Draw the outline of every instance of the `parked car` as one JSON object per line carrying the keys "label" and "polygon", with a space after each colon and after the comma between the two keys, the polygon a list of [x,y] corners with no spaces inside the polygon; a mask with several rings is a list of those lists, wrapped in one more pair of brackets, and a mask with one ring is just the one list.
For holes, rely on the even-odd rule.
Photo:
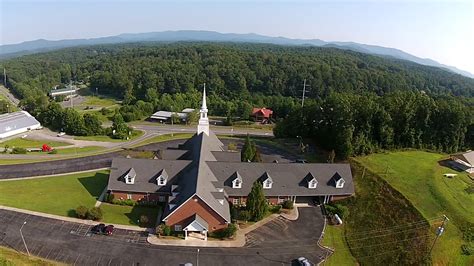
{"label": "parked car", "polygon": [[314,264],[310,262],[307,258],[303,257],[299,257],[298,260],[299,264],[302,266],[314,266]]}
{"label": "parked car", "polygon": [[61,137],[65,135],[67,133],[63,132],[59,132],[57,135],[57,137]]}
{"label": "parked car", "polygon": [[109,225],[105,227],[103,231],[103,234],[108,235],[112,235],[114,231],[114,227],[113,225]]}
{"label": "parked car", "polygon": [[101,223],[101,224],[96,225],[92,227],[91,232],[95,234],[102,234],[105,227],[106,227],[105,224]]}

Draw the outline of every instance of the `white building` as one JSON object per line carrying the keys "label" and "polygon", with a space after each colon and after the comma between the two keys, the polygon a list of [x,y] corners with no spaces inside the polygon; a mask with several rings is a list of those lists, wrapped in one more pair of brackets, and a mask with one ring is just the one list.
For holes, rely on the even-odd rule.
{"label": "white building", "polygon": [[21,111],[17,112],[5,114],[0,115],[0,139],[6,138],[14,135],[23,133],[31,130],[40,129],[41,125],[35,118],[25,111]]}
{"label": "white building", "polygon": [[191,108],[187,108],[180,112],[158,111],[151,115],[150,118],[150,119],[154,120],[158,120],[162,122],[165,122],[170,120],[172,116],[173,115],[177,115],[175,116],[179,117],[180,121],[185,122],[187,118],[188,114],[195,111],[196,110]]}

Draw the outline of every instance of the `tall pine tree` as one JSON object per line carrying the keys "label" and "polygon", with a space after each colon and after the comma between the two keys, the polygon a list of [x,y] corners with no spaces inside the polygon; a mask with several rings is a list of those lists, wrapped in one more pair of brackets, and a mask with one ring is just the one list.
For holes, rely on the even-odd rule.
{"label": "tall pine tree", "polygon": [[247,198],[246,205],[246,207],[250,214],[252,220],[257,221],[261,220],[265,215],[268,206],[265,197],[262,184],[261,184],[258,180],[253,183],[252,189]]}

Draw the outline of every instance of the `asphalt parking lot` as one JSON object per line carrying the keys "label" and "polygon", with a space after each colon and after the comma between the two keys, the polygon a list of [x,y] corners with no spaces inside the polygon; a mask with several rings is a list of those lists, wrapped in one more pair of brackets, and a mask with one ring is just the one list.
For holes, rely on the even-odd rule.
{"label": "asphalt parking lot", "polygon": [[326,252],[317,246],[316,242],[321,234],[323,226],[323,217],[319,208],[315,207],[300,208],[300,218],[296,221],[290,221],[283,218],[279,218],[259,228],[247,235],[247,245],[240,248],[199,248],[199,253],[197,248],[170,246],[160,246],[152,245],[146,242],[147,233],[134,231],[116,229],[112,236],[95,235],[90,233],[91,226],[82,224],[57,220],[4,210],[0,210],[0,245],[6,246],[22,252],[26,252],[19,231],[22,224],[26,221],[22,231],[30,253],[37,256],[74,265],[178,265],[188,262],[199,265],[291,265],[297,257],[304,256],[316,263],[322,259]]}

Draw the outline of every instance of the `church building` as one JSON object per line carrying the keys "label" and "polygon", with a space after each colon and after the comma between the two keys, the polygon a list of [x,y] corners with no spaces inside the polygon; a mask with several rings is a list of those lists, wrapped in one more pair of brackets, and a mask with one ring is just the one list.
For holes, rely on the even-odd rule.
{"label": "church building", "polygon": [[117,158],[113,159],[107,190],[117,199],[141,201],[163,202],[166,206],[162,215],[161,220],[175,231],[184,231],[186,236],[192,232],[201,233],[206,240],[208,232],[225,228],[231,222],[230,211],[230,204],[239,205],[244,204],[254,182],[262,182],[264,192],[270,204],[277,204],[289,199],[297,202],[310,201],[317,199],[324,203],[355,194],[351,170],[349,164],[334,164],[262,163],[240,162],[240,153],[227,151],[224,145],[209,128],[208,111],[206,101],[206,92],[204,88],[197,133],[177,149],[162,150],[162,159],[139,159]]}

